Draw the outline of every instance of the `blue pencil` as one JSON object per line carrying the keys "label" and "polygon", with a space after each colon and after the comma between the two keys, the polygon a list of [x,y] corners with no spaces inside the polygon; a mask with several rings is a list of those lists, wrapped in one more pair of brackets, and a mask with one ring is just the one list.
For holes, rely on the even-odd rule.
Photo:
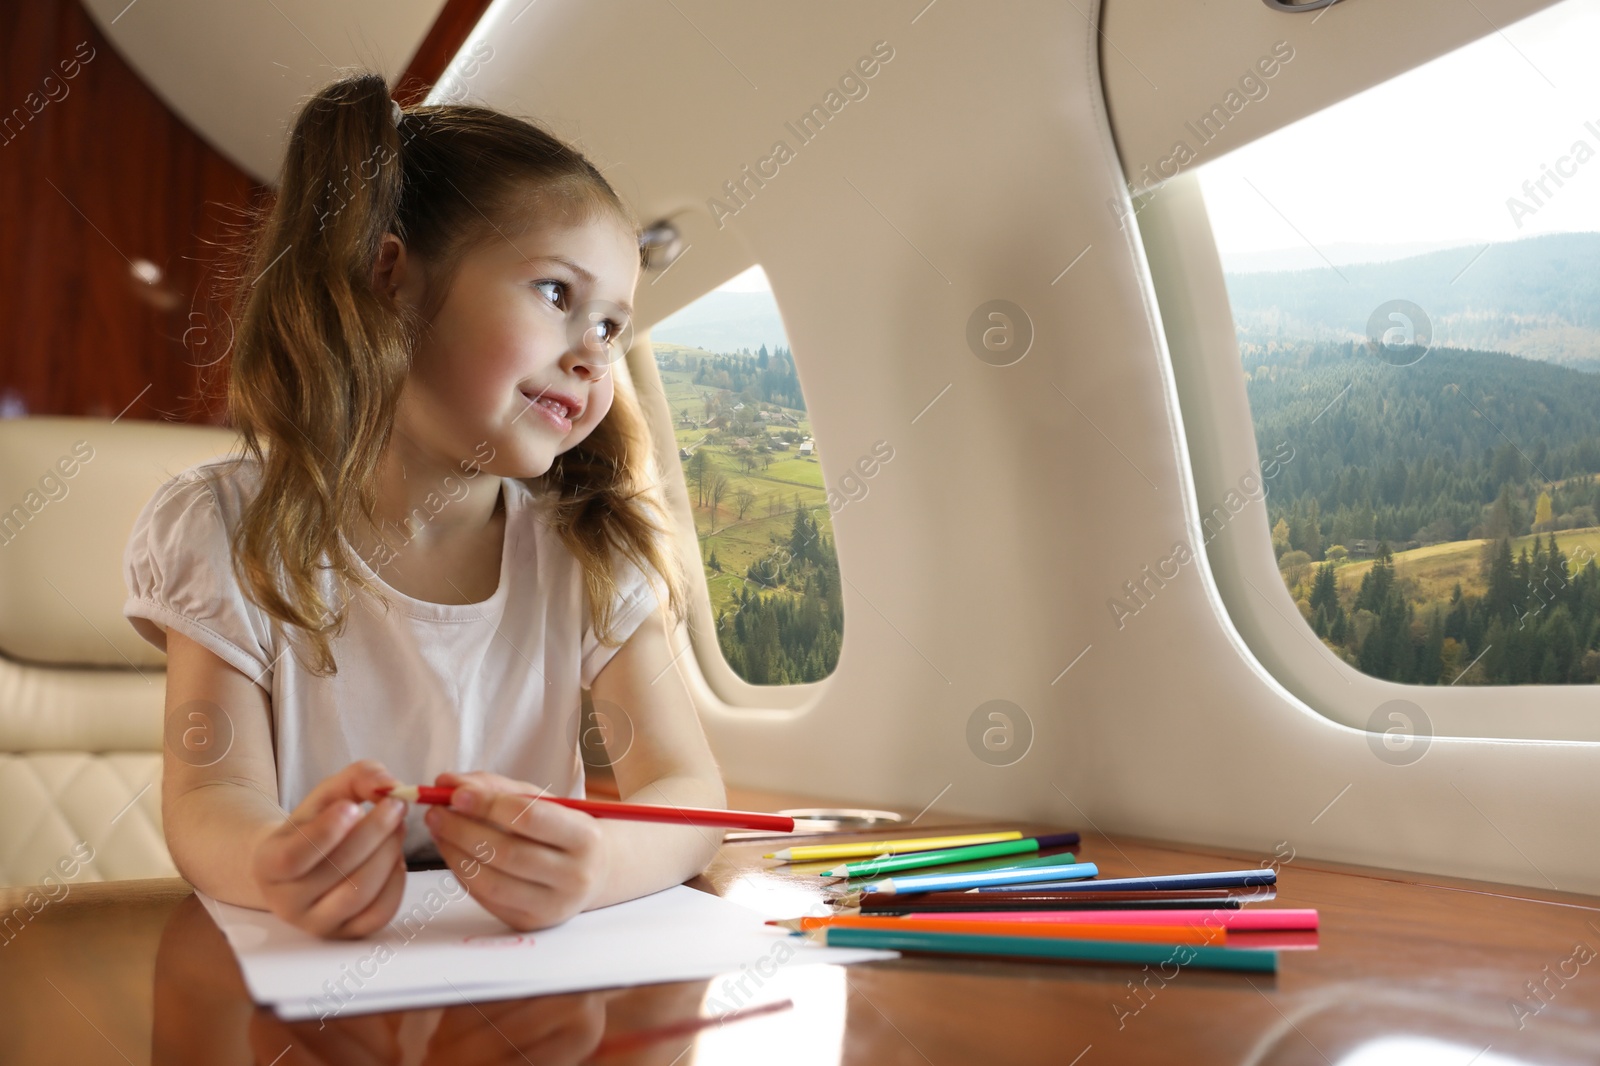
{"label": "blue pencil", "polygon": [[1092,878],[1099,872],[1095,863],[1072,863],[1062,865],[1031,868],[1022,867],[950,874],[927,874],[885,879],[862,886],[862,892],[889,894],[946,890],[960,890],[993,885],[1019,885],[1070,878]]}
{"label": "blue pencil", "polygon": [[[1268,867],[1243,870],[1085,881],[1076,880],[1027,884],[1029,890],[1071,891],[1076,890],[1155,890],[1170,889],[1185,890],[1226,887],[1250,887],[1272,885],[1276,883],[1276,871]],[[993,888],[978,886],[982,891],[1007,891],[1004,887]]]}

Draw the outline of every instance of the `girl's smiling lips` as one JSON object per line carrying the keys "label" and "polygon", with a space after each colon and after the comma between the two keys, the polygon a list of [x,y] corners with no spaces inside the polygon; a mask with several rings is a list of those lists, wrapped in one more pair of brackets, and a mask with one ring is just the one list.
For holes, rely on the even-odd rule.
{"label": "girl's smiling lips", "polygon": [[583,411],[583,402],[571,394],[549,389],[535,389],[525,386],[520,392],[530,403],[554,415],[558,413],[549,410],[548,406],[540,401],[555,401],[565,408],[559,415],[569,426]]}

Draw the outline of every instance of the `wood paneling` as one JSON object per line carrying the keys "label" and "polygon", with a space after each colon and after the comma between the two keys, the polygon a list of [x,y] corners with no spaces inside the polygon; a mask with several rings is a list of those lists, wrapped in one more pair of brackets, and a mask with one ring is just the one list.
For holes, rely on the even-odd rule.
{"label": "wood paneling", "polygon": [[[29,0],[0,4],[0,268],[0,416],[63,414],[221,424],[229,330],[218,295],[249,210],[264,203],[271,194],[180,120],[119,56],[77,0]],[[449,0],[400,81],[417,98],[439,77],[485,8],[486,0]]]}
{"label": "wood paneling", "polygon": [[207,311],[203,287],[228,224],[240,221],[230,210],[253,203],[264,191],[181,122],[120,57],[76,0],[34,0],[0,5],[0,103],[8,117],[0,153],[0,319],[6,332],[0,351],[0,393],[8,400],[8,413],[135,417],[218,423],[221,410],[214,386],[208,396],[203,367],[224,347],[199,317]]}
{"label": "wood paneling", "polygon": [[489,6],[491,0],[447,0],[426,37],[409,62],[407,70],[394,88],[393,95],[405,107],[417,105],[445,71]]}

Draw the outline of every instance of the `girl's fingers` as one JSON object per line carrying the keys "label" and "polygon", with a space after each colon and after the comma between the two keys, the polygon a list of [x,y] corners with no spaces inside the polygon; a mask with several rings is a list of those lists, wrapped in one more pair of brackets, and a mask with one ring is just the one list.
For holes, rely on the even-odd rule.
{"label": "girl's fingers", "polygon": [[363,760],[349,765],[319,782],[294,810],[293,817],[303,814],[308,818],[329,804],[344,800],[357,802],[378,800],[377,790],[381,787],[392,787],[401,784],[378,760]]}
{"label": "girl's fingers", "polygon": [[361,816],[360,802],[378,799],[376,788],[398,783],[378,761],[368,760],[352,764],[318,783],[289,815],[284,825],[268,839],[267,851],[257,868],[258,875],[267,881],[289,881],[303,876],[324,859],[327,853],[341,841]]}
{"label": "girl's fingers", "polygon": [[448,866],[455,872],[478,902],[497,916],[522,931],[545,928],[565,920],[575,912],[575,895],[544,884],[523,880],[480,861],[447,841],[437,841],[438,850]]}
{"label": "girl's fingers", "polygon": [[288,887],[288,897],[295,909],[304,909],[369,858],[388,836],[392,836],[402,822],[405,806],[402,801],[390,798],[381,801],[352,827],[335,847],[322,850],[320,863],[315,864]]}
{"label": "girl's fingers", "polygon": [[403,849],[399,840],[391,836],[384,839],[371,855],[355,869],[350,871],[304,911],[305,926],[315,930],[320,936],[345,935],[337,932],[347,920],[359,914],[375,901],[389,884],[395,866],[403,863]]}
{"label": "girl's fingers", "polygon": [[257,877],[265,883],[291,882],[306,876],[340,844],[362,815],[359,805],[348,800],[328,805],[312,815],[292,814],[264,840],[254,859]]}
{"label": "girl's fingers", "polygon": [[567,852],[582,853],[598,845],[600,834],[598,820],[585,813],[559,804],[500,791],[487,792],[475,787],[469,787],[453,796],[450,809],[470,816],[518,835]]}
{"label": "girl's fingers", "polygon": [[482,791],[499,791],[515,793],[541,794],[545,789],[495,773],[484,771],[473,771],[465,773],[444,772],[437,776],[435,785],[447,787],[475,786]]}
{"label": "girl's fingers", "polygon": [[508,832],[496,826],[442,807],[429,817],[429,829],[435,841],[447,843],[481,863],[492,863],[496,869],[524,881],[551,886],[563,884],[572,878],[581,863],[576,856],[538,841]]}
{"label": "girl's fingers", "polygon": [[336,936],[356,938],[363,937],[387,924],[397,913],[406,883],[406,869],[402,852],[379,894],[367,908],[348,919],[336,932]]}

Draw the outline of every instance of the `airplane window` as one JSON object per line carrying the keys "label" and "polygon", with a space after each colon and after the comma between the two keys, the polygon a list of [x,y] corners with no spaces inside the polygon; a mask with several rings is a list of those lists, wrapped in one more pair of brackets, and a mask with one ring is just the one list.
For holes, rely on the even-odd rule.
{"label": "airplane window", "polygon": [[1600,71],[1590,60],[1600,40],[1600,0],[1567,0],[1204,165],[1197,171],[1224,268],[1262,468],[1266,513],[1279,572],[1314,634],[1350,665],[1373,677],[1422,685],[1593,684],[1600,678],[1600,188]]}
{"label": "airplane window", "polygon": [[842,498],[825,487],[804,399],[773,294],[758,265],[653,326],[650,336],[674,423],[682,468],[696,523],[719,645],[732,671],[751,685],[811,683],[827,677],[837,664],[844,620],[838,567],[829,512]]}

